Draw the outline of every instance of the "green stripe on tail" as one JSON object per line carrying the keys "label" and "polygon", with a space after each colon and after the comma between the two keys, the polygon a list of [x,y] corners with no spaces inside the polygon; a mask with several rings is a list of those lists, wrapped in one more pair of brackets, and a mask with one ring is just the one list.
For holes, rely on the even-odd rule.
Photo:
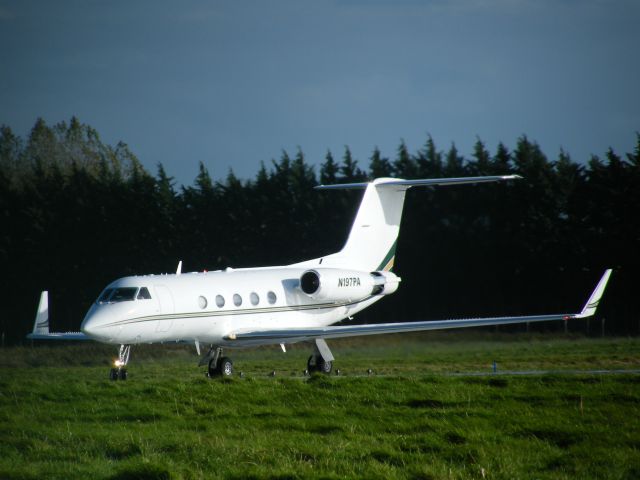
{"label": "green stripe on tail", "polygon": [[395,255],[397,244],[397,239],[396,239],[384,259],[381,263],[377,269],[377,271],[391,271],[394,265]]}

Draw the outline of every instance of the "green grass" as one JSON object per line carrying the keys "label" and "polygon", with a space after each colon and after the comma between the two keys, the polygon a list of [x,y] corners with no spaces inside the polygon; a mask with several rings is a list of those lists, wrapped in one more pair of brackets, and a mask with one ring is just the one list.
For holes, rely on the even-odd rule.
{"label": "green grass", "polygon": [[[343,376],[303,378],[301,374],[309,352],[306,346],[291,348],[286,355],[276,348],[231,352],[237,370],[245,372],[244,378],[207,380],[191,347],[133,347],[127,382],[108,382],[108,360],[114,356],[115,348],[92,345],[0,349],[0,478],[434,478],[640,478],[640,375],[631,373],[610,375],[560,373],[525,376],[489,374],[494,360],[500,370],[543,370],[640,369],[640,339],[594,339],[538,336],[442,335],[430,334],[330,342]],[[487,372],[487,376],[449,375],[458,372]],[[367,377],[366,369],[372,368],[376,374]],[[275,368],[276,378],[267,376]]]}

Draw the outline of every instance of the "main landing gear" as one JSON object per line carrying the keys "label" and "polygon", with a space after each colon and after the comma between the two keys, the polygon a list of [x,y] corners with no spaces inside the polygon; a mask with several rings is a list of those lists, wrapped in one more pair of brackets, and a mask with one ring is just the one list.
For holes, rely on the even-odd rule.
{"label": "main landing gear", "polygon": [[208,370],[207,375],[210,377],[229,377],[233,375],[233,363],[229,357],[222,357],[222,347],[212,347],[204,358],[200,361],[199,366],[208,364]]}
{"label": "main landing gear", "polygon": [[[222,347],[212,346],[206,355],[199,361],[199,366],[208,365],[207,376],[211,378],[216,377],[229,377],[233,375],[233,361],[228,357],[224,356]],[[332,373],[334,357],[324,339],[315,339],[314,352],[308,359],[307,364],[307,373],[310,374],[314,372],[328,374]]]}
{"label": "main landing gear", "polygon": [[111,368],[109,378],[114,381],[119,380],[126,380],[128,376],[126,366],[129,360],[131,345],[121,345],[119,352],[119,358],[113,362],[115,367]]}
{"label": "main landing gear", "polygon": [[312,355],[308,358],[307,365],[307,370],[309,374],[316,372],[327,374],[330,374],[332,370],[332,361],[325,361],[321,355]]}
{"label": "main landing gear", "polygon": [[316,372],[326,374],[330,374],[332,370],[334,358],[325,340],[323,339],[315,339],[314,354],[310,356],[307,362],[307,370],[309,374]]}
{"label": "main landing gear", "polygon": [[229,357],[222,357],[214,364],[213,360],[209,363],[208,372],[209,376],[219,376],[228,377],[233,375],[233,363]]}

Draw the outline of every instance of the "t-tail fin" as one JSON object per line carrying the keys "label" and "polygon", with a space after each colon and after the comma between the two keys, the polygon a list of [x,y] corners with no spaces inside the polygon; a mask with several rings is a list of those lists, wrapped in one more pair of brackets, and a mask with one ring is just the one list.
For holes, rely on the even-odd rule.
{"label": "t-tail fin", "polygon": [[406,191],[413,186],[441,186],[493,182],[522,178],[516,174],[506,176],[493,176],[407,180],[392,178],[378,178],[371,182],[328,185],[320,185],[317,189],[342,189],[365,188],[365,192],[351,229],[347,242],[341,251],[328,256],[297,264],[301,266],[321,265],[327,267],[344,268],[365,271],[389,271],[393,267],[405,196]]}
{"label": "t-tail fin", "polygon": [[411,186],[387,183],[394,179],[381,178],[367,184],[362,200],[349,234],[347,241],[341,251],[325,258],[322,266],[337,266],[356,270],[369,271],[391,270],[393,266],[403,207],[406,191]]}

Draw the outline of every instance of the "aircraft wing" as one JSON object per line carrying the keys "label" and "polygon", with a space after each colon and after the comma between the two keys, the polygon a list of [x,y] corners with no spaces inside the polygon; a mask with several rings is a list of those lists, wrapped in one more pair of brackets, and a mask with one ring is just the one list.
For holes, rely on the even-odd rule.
{"label": "aircraft wing", "polygon": [[92,340],[87,336],[80,332],[50,332],[49,329],[48,306],[48,291],[42,291],[32,333],[28,334],[27,338],[31,340],[66,340],[70,341],[87,340]]}
{"label": "aircraft wing", "polygon": [[45,334],[38,334],[32,333],[27,335],[26,339],[37,340],[63,340],[72,341],[93,340],[81,332],[52,332]]}
{"label": "aircraft wing", "polygon": [[579,318],[585,318],[593,315],[603,294],[611,273],[611,269],[607,269],[603,275],[580,313],[523,316],[497,317],[442,320],[358,325],[313,327],[294,329],[246,330],[231,332],[223,338],[232,344],[236,342],[240,344],[266,344],[289,343],[319,339],[327,339],[369,335],[436,330],[497,325],[501,325],[558,320],[569,320]]}

